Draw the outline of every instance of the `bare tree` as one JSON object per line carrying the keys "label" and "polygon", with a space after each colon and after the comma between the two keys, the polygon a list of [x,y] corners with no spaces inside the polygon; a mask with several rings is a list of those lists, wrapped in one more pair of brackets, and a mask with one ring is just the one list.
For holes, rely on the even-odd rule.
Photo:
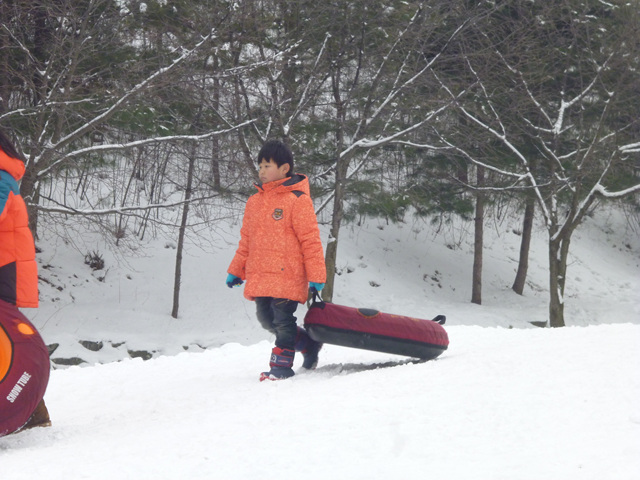
{"label": "bare tree", "polygon": [[[426,11],[420,6],[404,6],[412,10],[403,10],[403,23],[396,17],[389,18],[388,28],[398,32],[380,49],[370,43],[375,36],[368,28],[373,23],[379,26],[384,14],[369,5],[346,2],[347,13],[356,6],[361,23],[351,23],[350,28],[358,27],[357,32],[338,32],[329,50],[330,95],[334,118],[334,149],[335,155],[331,169],[334,173],[334,189],[319,210],[332,201],[331,227],[326,251],[327,283],[322,297],[330,302],[333,297],[339,234],[343,219],[348,180],[370,160],[375,149],[391,143],[407,140],[412,133],[424,129],[450,106],[435,94],[429,102],[422,99],[416,104],[416,94],[421,96],[432,86],[430,72],[452,40],[466,26],[463,21],[452,30],[444,33],[433,27],[447,15],[435,9]],[[430,36],[438,46],[437,50],[426,57],[419,46]],[[375,22],[360,13],[364,11],[376,18]],[[406,115],[405,105],[412,105],[411,115]]]}
{"label": "bare tree", "polygon": [[[587,213],[596,206],[598,198],[617,198],[640,191],[640,180],[633,173],[632,155],[638,130],[638,119],[631,112],[640,108],[637,86],[640,82],[637,66],[638,52],[638,36],[638,13],[635,9],[602,4],[595,10],[579,1],[566,0],[575,8],[558,10],[556,5],[540,6],[542,10],[531,13],[519,12],[517,20],[524,35],[532,35],[527,42],[498,43],[485,31],[495,61],[492,65],[494,74],[486,69],[476,68],[476,59],[467,56],[465,61],[477,84],[469,95],[461,98],[443,83],[461,113],[469,122],[511,154],[511,162],[480,161],[469,149],[458,147],[474,164],[512,181],[514,186],[527,185],[534,194],[549,236],[549,324],[553,327],[564,326],[564,297],[569,249],[572,235]],[[511,86],[506,95],[494,95],[496,85],[503,85],[506,78]],[[538,63],[527,68],[521,58],[531,57],[533,51]],[[531,43],[536,34],[545,45]],[[518,106],[518,115],[513,115],[513,104]],[[535,154],[529,147],[535,145]]]}
{"label": "bare tree", "polygon": [[[146,72],[128,71],[130,81],[138,81],[135,85],[126,84],[99,69],[108,67],[96,61],[97,57],[109,61],[103,56],[97,55],[96,51],[109,45],[119,48],[123,56],[128,48],[119,34],[123,36],[115,4],[106,0],[94,0],[82,3],[66,1],[55,2],[15,3],[14,18],[1,27],[7,32],[14,56],[9,76],[12,83],[21,81],[27,88],[24,92],[16,91],[10,100],[16,107],[4,114],[0,120],[13,126],[23,140],[21,147],[28,156],[27,169],[21,185],[23,194],[30,204],[31,227],[36,232],[40,182],[62,169],[78,165],[78,161],[97,149],[101,152],[123,150],[126,145],[103,143],[97,147],[91,144],[91,135],[101,130],[113,118],[130,106],[133,101],[155,88],[184,62],[209,43],[212,33],[208,34],[192,47],[183,51],[156,68]],[[27,37],[32,34],[37,41],[31,43]],[[128,57],[122,56],[119,60],[126,63]],[[14,28],[21,21],[23,29]],[[20,119],[28,119],[26,124],[21,124]]]}

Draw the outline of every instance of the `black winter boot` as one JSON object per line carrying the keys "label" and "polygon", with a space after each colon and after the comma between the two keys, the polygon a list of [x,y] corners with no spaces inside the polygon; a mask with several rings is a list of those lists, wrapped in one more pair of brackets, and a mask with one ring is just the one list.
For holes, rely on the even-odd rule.
{"label": "black winter boot", "polygon": [[279,380],[288,378],[293,376],[294,372],[292,368],[295,352],[294,350],[287,349],[283,349],[279,347],[273,347],[269,365],[271,369],[267,372],[261,372],[260,381],[269,380]]}
{"label": "black winter boot", "polygon": [[323,344],[313,340],[303,328],[297,326],[297,332],[295,349],[303,354],[303,362],[302,367],[306,369],[315,369],[317,365],[319,352],[323,345]]}

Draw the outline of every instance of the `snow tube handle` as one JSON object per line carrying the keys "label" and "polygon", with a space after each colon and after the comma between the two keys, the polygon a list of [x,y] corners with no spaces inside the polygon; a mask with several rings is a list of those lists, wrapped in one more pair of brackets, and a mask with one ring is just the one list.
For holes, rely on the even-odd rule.
{"label": "snow tube handle", "polygon": [[312,296],[311,303],[311,305],[321,304],[325,304],[321,297],[319,293],[315,287],[310,287],[310,292]]}
{"label": "snow tube handle", "polygon": [[446,316],[441,314],[440,314],[431,320],[441,325],[444,325],[446,321]]}

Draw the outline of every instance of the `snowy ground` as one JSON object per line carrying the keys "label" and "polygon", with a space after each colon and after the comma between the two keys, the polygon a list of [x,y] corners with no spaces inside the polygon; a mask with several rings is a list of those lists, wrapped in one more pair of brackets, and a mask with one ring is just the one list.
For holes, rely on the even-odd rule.
{"label": "snowy ground", "polygon": [[261,478],[356,479],[421,478],[472,479],[617,479],[637,479],[640,472],[640,381],[639,326],[626,324],[534,330],[453,326],[449,329],[452,348],[437,361],[387,367],[402,360],[391,356],[327,346],[319,370],[286,381],[259,383],[256,375],[271,345],[265,341],[249,347],[231,344],[201,353],[186,353],[145,362],[137,360],[53,372],[47,397],[55,425],[46,429],[0,438],[0,459],[4,478],[91,479],[257,479]]}
{"label": "snowy ground", "polygon": [[[453,479],[638,479],[640,473],[640,239],[616,214],[589,219],[574,238],[566,292],[566,329],[538,329],[528,322],[547,319],[546,234],[539,231],[533,243],[528,287],[523,298],[510,291],[520,241],[509,222],[493,223],[486,237],[483,306],[469,304],[472,239],[464,235],[470,226],[460,222],[436,237],[421,223],[394,226],[375,221],[342,232],[336,302],[423,318],[445,313],[451,346],[438,360],[412,364],[403,357],[326,345],[317,371],[282,382],[257,382],[259,372],[266,367],[272,339],[258,327],[251,303],[243,300],[241,289],[226,289],[226,268],[235,247],[237,225],[213,236],[215,248],[191,247],[187,251],[179,319],[170,318],[174,251],[158,240],[150,243],[142,256],[118,263],[99,242],[88,247],[104,253],[107,272],[91,272],[83,263],[83,254],[51,239],[41,244],[42,308],[27,311],[48,344],[59,343],[52,359],[83,358],[84,366],[64,368],[56,364],[46,396],[54,426],[0,438],[0,462],[3,478],[92,479],[249,479],[283,476],[317,479],[369,479],[417,476]],[[151,361],[127,358],[142,350],[154,354]],[[97,352],[86,349],[79,341],[103,345]]]}

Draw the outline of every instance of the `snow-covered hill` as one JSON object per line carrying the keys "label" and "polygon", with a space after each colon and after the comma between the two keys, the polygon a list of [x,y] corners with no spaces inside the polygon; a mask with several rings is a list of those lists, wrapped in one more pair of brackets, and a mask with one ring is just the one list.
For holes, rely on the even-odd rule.
{"label": "snow-covered hill", "polygon": [[[69,359],[82,359],[91,364],[135,356],[158,356],[215,347],[232,341],[247,345],[269,338],[256,322],[253,304],[243,299],[241,288],[230,290],[225,286],[226,270],[237,245],[239,224],[224,224],[208,235],[209,245],[192,239],[185,252],[179,318],[171,318],[175,253],[173,241],[152,240],[126,259],[114,256],[101,240],[76,241],[75,248],[53,236],[40,243],[41,307],[25,312],[34,321],[48,344],[59,345],[51,357],[57,362],[68,363]],[[461,221],[440,227],[439,232],[422,221],[409,221],[396,226],[377,219],[343,229],[340,240],[335,303],[364,307],[426,319],[441,313],[448,315],[447,325],[469,325],[529,328],[532,322],[545,322],[548,317],[548,286],[546,232],[538,228],[532,243],[527,287],[522,297],[511,291],[520,246],[519,219],[487,222],[482,306],[470,304],[473,237],[470,223]],[[640,235],[616,211],[589,218],[578,230],[572,243],[566,293],[566,324],[576,326],[629,322],[640,323]],[[84,262],[86,253],[98,252],[105,260],[104,270],[92,271]],[[307,307],[298,308],[298,318],[302,320]],[[323,242],[328,236],[323,228]]]}
{"label": "snow-covered hill", "polygon": [[[444,312],[451,345],[438,360],[418,364],[393,355],[325,345],[318,370],[280,382],[258,382],[258,375],[267,365],[272,338],[258,327],[251,303],[243,300],[241,289],[227,289],[225,269],[235,248],[237,224],[212,234],[213,249],[191,244],[186,252],[179,319],[170,318],[174,254],[170,242],[151,241],[138,257],[117,261],[99,241],[80,252],[50,238],[41,243],[42,308],[27,311],[48,344],[58,344],[53,359],[83,359],[82,366],[65,367],[56,363],[46,396],[54,425],[0,438],[0,464],[3,477],[14,479],[248,479],[278,477],[316,479],[378,479],[413,477],[457,479],[636,480],[640,471],[640,294],[640,239],[615,213],[588,220],[573,240],[566,299],[567,329],[533,328],[531,321],[546,321],[547,291],[545,233],[537,233],[532,248],[529,284],[523,297],[510,291],[520,239],[509,222],[494,223],[486,240],[483,306],[470,304],[471,242],[468,224],[458,223],[436,235],[422,223],[391,225],[375,221],[342,231],[336,302],[425,318]],[[84,264],[84,253],[96,250],[104,256],[106,269],[93,272]],[[150,361],[128,357],[153,356]]]}

